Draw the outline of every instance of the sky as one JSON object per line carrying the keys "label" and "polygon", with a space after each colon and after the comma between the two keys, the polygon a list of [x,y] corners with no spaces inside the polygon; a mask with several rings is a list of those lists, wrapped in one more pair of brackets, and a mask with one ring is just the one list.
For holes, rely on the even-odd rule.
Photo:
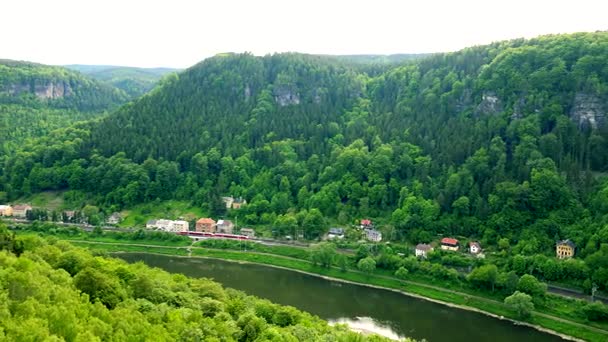
{"label": "sky", "polygon": [[0,0],[0,58],[22,60],[54,65],[73,64],[89,64],[185,68],[220,52],[251,52],[257,55],[290,51],[318,54],[379,54],[440,52],[455,51],[469,46],[522,37],[529,38],[540,35],[586,31],[608,30],[608,0],[547,1],[543,0],[371,0],[367,1],[313,0],[233,0],[213,1],[178,0],[166,1],[146,0]]}

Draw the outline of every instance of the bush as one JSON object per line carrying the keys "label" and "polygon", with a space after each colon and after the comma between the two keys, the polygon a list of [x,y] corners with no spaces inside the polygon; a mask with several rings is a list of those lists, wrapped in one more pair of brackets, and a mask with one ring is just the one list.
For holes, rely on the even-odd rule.
{"label": "bush", "polygon": [[404,267],[400,267],[395,273],[395,276],[398,278],[402,279],[406,279],[408,275],[409,271],[405,268]]}
{"label": "bush", "polygon": [[520,319],[524,319],[530,317],[531,313],[534,309],[534,305],[532,301],[532,297],[528,294],[517,291],[508,297],[504,299],[504,303],[510,308],[515,311]]}
{"label": "bush", "polygon": [[371,273],[375,270],[376,266],[376,261],[371,257],[367,257],[360,260],[357,265],[357,268],[362,271],[366,273]]}
{"label": "bush", "polygon": [[608,309],[605,305],[600,302],[595,302],[587,304],[583,308],[583,312],[589,321],[604,321],[608,320]]}

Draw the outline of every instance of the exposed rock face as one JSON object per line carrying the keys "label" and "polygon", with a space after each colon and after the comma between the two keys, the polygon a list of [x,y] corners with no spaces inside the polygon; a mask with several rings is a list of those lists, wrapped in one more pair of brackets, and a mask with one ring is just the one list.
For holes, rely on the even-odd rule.
{"label": "exposed rock face", "polygon": [[471,89],[465,89],[460,97],[456,102],[455,107],[457,112],[461,112],[471,105],[472,103],[472,93]]}
{"label": "exposed rock face", "polygon": [[246,84],[244,91],[244,95],[247,102],[250,99],[251,95],[251,90],[249,84]]}
{"label": "exposed rock face", "polygon": [[278,105],[282,107],[290,105],[296,105],[300,104],[300,96],[298,92],[287,87],[275,87],[273,92],[274,98]]}
{"label": "exposed rock face", "polygon": [[578,124],[579,128],[591,128],[595,129],[604,125],[606,120],[606,112],[605,107],[600,99],[596,96],[584,93],[576,93],[570,116],[572,120],[573,120]]}
{"label": "exposed rock face", "polygon": [[64,82],[55,82],[49,81],[42,83],[34,83],[33,85],[24,83],[13,84],[9,86],[7,90],[8,94],[17,96],[23,93],[32,93],[36,95],[39,99],[56,99],[61,98],[72,95],[73,93],[72,89],[68,83]]}
{"label": "exposed rock face", "polygon": [[494,92],[484,92],[482,95],[482,100],[477,107],[476,112],[482,114],[486,114],[491,115],[499,113],[503,111],[503,106],[501,101],[498,97]]}
{"label": "exposed rock face", "polygon": [[513,120],[517,120],[523,118],[523,108],[524,108],[526,104],[525,97],[521,97],[514,103],[513,108],[513,112],[511,116],[512,121]]}

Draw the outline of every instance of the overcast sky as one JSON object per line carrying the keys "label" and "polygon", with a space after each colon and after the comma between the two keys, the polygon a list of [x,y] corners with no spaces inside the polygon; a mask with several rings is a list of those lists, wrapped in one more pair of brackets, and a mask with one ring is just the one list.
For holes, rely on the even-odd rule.
{"label": "overcast sky", "polygon": [[608,0],[505,0],[501,1],[443,0],[377,0],[361,1],[311,0],[301,1],[279,0],[166,1],[114,0],[0,0],[0,58],[34,61],[47,64],[97,64],[151,67],[187,67],[216,53],[249,51],[259,55],[276,52],[294,51],[318,54],[381,54],[453,51],[469,46],[489,43],[493,41],[522,37],[533,37],[541,34],[608,30]]}

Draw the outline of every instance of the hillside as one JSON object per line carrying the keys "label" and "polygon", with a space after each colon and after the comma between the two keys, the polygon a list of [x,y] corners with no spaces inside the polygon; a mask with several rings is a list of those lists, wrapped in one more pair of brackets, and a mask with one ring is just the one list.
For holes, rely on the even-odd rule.
{"label": "hillside", "polygon": [[77,71],[97,80],[107,83],[117,88],[122,90],[132,98],[138,97],[148,92],[167,74],[180,71],[179,69],[165,68],[143,68],[116,66],[90,65],[65,65],[66,68]]}
{"label": "hillside", "polygon": [[[50,136],[28,146],[3,166],[3,189],[11,199],[37,191],[66,189],[94,196],[101,206],[129,207],[139,203],[171,199],[189,200],[219,216],[224,212],[219,196],[228,195],[245,197],[249,204],[238,215],[245,224],[272,225],[277,234],[303,228],[306,238],[317,238],[328,228],[327,221],[346,224],[362,217],[377,218],[388,236],[413,243],[428,241],[439,234],[479,239],[483,245],[496,246],[504,238],[516,254],[551,253],[556,239],[574,239],[583,258],[597,255],[593,262],[606,268],[600,256],[608,251],[599,247],[608,240],[602,229],[607,219],[607,183],[595,177],[608,169],[606,110],[608,106],[608,32],[596,32],[505,41],[446,54],[437,54],[392,68],[380,74],[368,73],[356,64],[331,57],[291,54],[257,57],[247,54],[223,54],[206,60],[177,75],[168,76],[157,89],[101,120]],[[602,273],[593,278],[608,288],[608,277]]]}
{"label": "hillside", "polygon": [[58,128],[67,127],[75,122],[94,118],[106,111],[117,107],[127,101],[127,95],[120,90],[97,81],[78,73],[63,68],[32,63],[7,60],[0,60],[0,155],[12,153],[16,147],[29,138],[41,137]]}

